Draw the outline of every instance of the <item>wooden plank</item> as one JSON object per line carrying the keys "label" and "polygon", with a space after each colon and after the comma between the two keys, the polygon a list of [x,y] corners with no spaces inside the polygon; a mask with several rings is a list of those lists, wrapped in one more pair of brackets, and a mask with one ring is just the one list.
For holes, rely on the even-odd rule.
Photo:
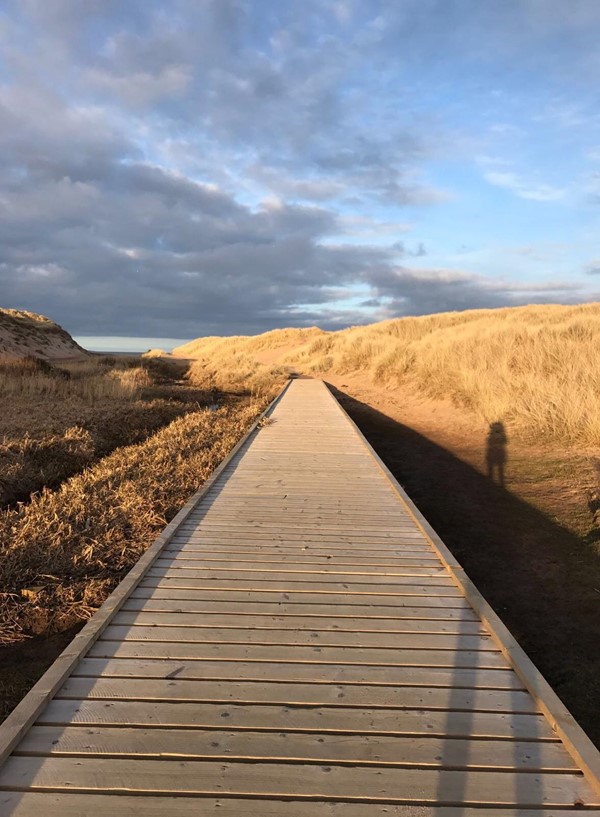
{"label": "wooden plank", "polygon": [[[343,451],[340,450],[349,439],[341,441],[338,451],[332,451],[317,461],[311,462],[302,456],[301,452],[290,449],[278,457],[275,448],[261,452],[261,461],[252,458],[253,449],[246,450],[240,461],[241,468],[224,472],[222,479],[234,482],[275,481],[273,482],[300,480],[307,473],[311,478],[307,487],[313,489],[321,484],[327,485],[327,477],[331,475],[331,485],[338,485],[347,477],[347,483],[354,486],[363,484],[372,462],[365,460],[344,459]],[[384,493],[388,487],[381,481],[373,480],[368,489]],[[344,496],[342,491],[338,496]],[[270,463],[273,467],[269,471]],[[280,445],[285,445],[283,440]]]}
{"label": "wooden plank", "polygon": [[421,578],[442,578],[455,584],[446,570],[433,562],[420,559],[391,561],[387,559],[382,563],[357,563],[333,555],[317,557],[300,553],[290,555],[279,560],[276,554],[265,555],[250,553],[231,554],[231,553],[209,555],[205,558],[204,551],[180,551],[178,555],[169,553],[156,563],[155,570],[171,571],[174,575],[188,576],[187,572],[174,571],[200,571],[218,576],[242,573],[244,578],[253,574],[263,574],[273,579],[273,573],[284,574],[284,578],[303,578],[306,573],[311,580],[319,580],[320,577],[339,576],[345,581],[371,581],[370,576],[383,577],[420,579]]}
{"label": "wooden plank", "polygon": [[[353,544],[360,546],[360,540],[365,538],[364,532],[350,524],[346,526],[339,526],[335,530],[313,529],[305,520],[300,523],[287,526],[277,525],[267,528],[260,528],[248,523],[238,527],[234,527],[227,524],[205,528],[201,527],[203,519],[199,519],[182,531],[182,536],[201,536],[205,538],[222,538],[227,536],[241,538],[250,537],[254,538],[301,537],[330,540],[333,544],[336,538],[344,537],[353,539]],[[408,544],[412,543],[431,550],[431,546],[415,526],[410,526],[368,534],[368,543],[388,545],[391,537],[395,537],[399,541],[404,541]],[[376,504],[376,500],[368,500]]]}
{"label": "wooden plank", "polygon": [[398,515],[388,503],[377,502],[371,506],[375,509],[371,514],[356,511],[356,500],[350,504],[326,507],[296,503],[294,506],[272,495],[265,504],[248,499],[236,500],[236,493],[227,498],[222,491],[219,495],[219,503],[214,503],[209,507],[204,506],[191,520],[197,524],[204,520],[223,523],[227,526],[233,521],[248,523],[266,521],[270,523],[284,518],[293,522],[302,523],[308,519],[315,519],[321,522],[331,522],[337,526],[347,527],[349,523],[357,522],[361,524],[367,522],[379,526],[383,524],[406,533],[420,533],[411,518],[405,515]]}
{"label": "wooden plank", "polygon": [[229,567],[241,568],[290,569],[307,571],[338,568],[350,573],[381,572],[387,569],[402,575],[421,575],[428,573],[432,575],[447,575],[446,571],[435,563],[434,559],[424,559],[419,557],[397,558],[392,557],[384,558],[345,556],[339,556],[332,554],[314,555],[302,551],[290,554],[265,553],[260,551],[213,552],[200,548],[195,550],[184,549],[165,551],[164,556],[156,562],[156,567],[169,566],[178,568],[195,567],[204,567],[208,569]]}
{"label": "wooden plank", "polygon": [[38,758],[12,757],[0,772],[0,786],[11,780],[33,789],[110,792],[128,794],[133,791],[148,794],[158,792],[220,796],[224,793],[248,796],[256,795],[318,800],[322,799],[388,803],[435,803],[475,805],[502,805],[527,807],[546,806],[572,806],[574,802],[595,803],[600,802],[579,774],[527,773],[526,786],[519,773],[482,771],[419,770],[418,775],[411,769],[353,768],[350,774],[344,766],[264,763],[259,764],[220,762],[217,767],[210,761],[182,761],[175,764],[168,760],[46,758],[42,764]]}
{"label": "wooden plank", "polygon": [[[334,504],[326,501],[308,503],[285,497],[274,499],[259,499],[251,502],[247,499],[234,496],[226,500],[220,492],[212,503],[207,502],[201,509],[197,509],[195,518],[214,516],[228,518],[239,516],[259,519],[268,518],[284,511],[294,516],[314,515],[320,518],[331,518],[335,519],[346,518],[370,519],[380,525],[382,521],[399,523],[408,527],[414,527],[414,521],[401,504],[389,500],[386,504],[386,510],[382,513],[381,508],[367,505],[359,506],[349,502]],[[373,472],[373,462],[369,461],[363,467],[366,473]],[[329,466],[325,461],[321,467],[329,474]],[[237,469],[243,467],[243,463],[237,463]]]}
{"label": "wooden plank", "polygon": [[[225,512],[205,508],[189,520],[188,527],[193,524],[210,527],[228,527],[263,526],[267,528],[276,527],[281,521],[290,527],[304,524],[308,519],[317,523],[320,529],[337,531],[349,527],[353,524],[371,531],[376,537],[381,530],[409,533],[419,531],[410,518],[390,512],[373,515],[365,515],[347,510],[337,514],[327,514],[317,511],[304,512],[285,509],[274,509],[263,513],[260,508],[247,511],[241,509]],[[372,504],[376,497],[363,497],[362,502],[366,501]]]}
{"label": "wooden plank", "polygon": [[403,592],[388,594],[350,593],[347,589],[340,592],[325,591],[315,592],[307,590],[281,590],[262,588],[245,589],[233,588],[227,589],[211,587],[203,588],[199,587],[183,589],[166,585],[164,581],[140,583],[131,594],[130,598],[162,598],[176,600],[192,600],[198,603],[206,601],[216,602],[221,601],[231,604],[238,602],[260,602],[276,604],[285,604],[289,603],[323,607],[327,606],[331,612],[336,609],[366,608],[376,614],[385,608],[385,612],[405,608],[416,608],[427,610],[438,608],[446,613],[452,609],[467,611],[472,609],[463,596],[421,595]]}
{"label": "wooden plank", "polygon": [[357,518],[347,521],[341,518],[330,523],[325,522],[321,523],[313,514],[302,516],[296,522],[292,517],[288,522],[286,513],[282,511],[277,519],[263,520],[260,514],[252,521],[233,515],[228,519],[211,518],[204,511],[189,520],[183,530],[219,533],[221,531],[244,533],[253,531],[267,534],[288,529],[293,534],[306,525],[320,534],[333,536],[346,533],[376,538],[387,538],[389,534],[400,536],[404,534],[418,538],[424,538],[418,528],[412,523],[382,521],[378,524]]}
{"label": "wooden plank", "polygon": [[[0,817],[98,817],[141,817],[199,817],[199,807],[202,815],[213,815],[217,817],[317,817],[481,817],[481,808],[411,805],[314,801],[294,802],[292,806],[289,800],[256,798],[214,797],[165,796],[81,794],[62,792],[16,792],[2,791],[0,795]],[[556,810],[543,808],[513,810],[497,806],[493,812],[493,817],[557,817]],[[562,808],[559,817],[581,817],[581,809]]]}
{"label": "wooden plank", "polygon": [[195,533],[216,533],[221,532],[234,533],[259,532],[267,534],[274,532],[279,534],[287,532],[295,533],[304,529],[308,529],[320,536],[336,537],[342,535],[363,538],[386,539],[392,537],[401,537],[405,534],[413,534],[416,539],[420,538],[413,528],[405,528],[391,524],[383,524],[379,527],[353,522],[333,524],[322,524],[317,521],[305,519],[295,524],[292,520],[288,522],[284,513],[280,519],[272,522],[218,521],[210,521],[203,517],[196,525],[193,521],[181,528],[182,532],[191,531]]}
{"label": "wooden plank", "polygon": [[226,552],[231,549],[260,550],[270,550],[283,553],[298,553],[369,556],[400,558],[429,558],[436,555],[428,543],[414,544],[398,541],[387,543],[373,543],[372,547],[363,543],[333,542],[326,542],[321,539],[314,539],[307,534],[293,539],[266,537],[252,537],[220,539],[216,537],[179,535],[173,539],[173,546],[199,550],[207,548]]}
{"label": "wooden plank", "polygon": [[320,529],[332,527],[335,531],[340,528],[350,528],[355,525],[376,529],[393,530],[399,532],[419,532],[411,520],[405,521],[406,517],[395,515],[391,513],[359,514],[341,510],[336,513],[328,513],[314,510],[294,511],[282,506],[278,508],[271,507],[268,511],[261,508],[255,508],[246,511],[240,508],[230,508],[227,512],[213,509],[208,510],[191,518],[190,523],[227,527],[256,526],[277,527],[283,520],[288,528],[300,525],[318,525]]}
{"label": "wooden plank", "polygon": [[198,525],[204,522],[229,529],[232,522],[237,522],[237,527],[265,523],[276,527],[279,522],[285,521],[289,527],[298,527],[314,521],[324,525],[326,523],[333,525],[335,529],[342,528],[351,528],[354,523],[369,528],[372,524],[382,525],[384,519],[386,530],[393,529],[396,533],[417,536],[421,533],[411,520],[407,521],[394,517],[390,511],[380,507],[379,501],[372,504],[379,510],[376,515],[369,516],[352,514],[348,509],[341,507],[336,511],[327,512],[309,507],[296,510],[280,504],[273,499],[268,510],[262,506],[245,509],[245,506],[232,507],[226,512],[212,508],[196,515],[189,522]]}
{"label": "wooden plank", "polygon": [[74,670],[72,677],[119,677],[211,680],[242,680],[265,681],[282,683],[295,682],[381,685],[390,687],[411,686],[422,686],[427,688],[446,687],[471,689],[475,688],[520,690],[523,686],[514,673],[496,669],[425,667],[384,667],[368,665],[355,665],[260,662],[197,661],[150,659],[116,659],[84,658]]}
{"label": "wooden plank", "polygon": [[288,528],[281,526],[270,529],[245,526],[237,529],[228,527],[214,528],[193,527],[182,529],[181,533],[188,540],[234,542],[239,540],[290,543],[300,542],[302,545],[306,542],[323,545],[350,545],[365,546],[367,539],[369,546],[392,545],[396,547],[405,544],[408,549],[430,551],[427,541],[415,533],[405,534],[396,531],[380,532],[376,536],[366,531],[359,530],[355,527],[337,531],[319,531],[309,526],[298,526]]}
{"label": "wooden plank", "polygon": [[307,615],[273,615],[245,612],[237,614],[231,611],[219,614],[204,612],[195,613],[177,612],[166,612],[155,606],[154,601],[138,602],[130,601],[126,610],[122,607],[112,620],[114,624],[122,625],[163,626],[182,626],[200,628],[239,628],[260,630],[264,629],[268,631],[279,628],[301,632],[309,630],[328,631],[342,633],[372,633],[380,635],[401,634],[443,634],[469,636],[487,634],[477,621],[456,621],[412,619],[396,620],[334,617]]}
{"label": "wooden plank", "polygon": [[217,578],[196,579],[185,577],[170,576],[162,577],[148,574],[139,582],[139,586],[145,588],[162,588],[170,590],[183,589],[198,591],[255,592],[294,595],[310,594],[315,595],[322,594],[344,596],[352,596],[363,599],[369,598],[384,599],[386,604],[399,597],[438,597],[442,599],[462,599],[463,595],[455,585],[447,586],[430,585],[423,582],[414,584],[392,581],[388,584],[348,582],[302,581],[278,581],[254,578],[249,579]]}
{"label": "wooden plank", "polygon": [[90,657],[108,658],[119,657],[127,658],[148,657],[171,659],[212,660],[242,662],[262,661],[288,663],[345,664],[387,666],[431,666],[461,668],[485,668],[510,670],[507,661],[499,651],[493,652],[461,650],[407,649],[388,650],[382,649],[304,645],[295,645],[291,648],[274,645],[213,644],[165,642],[117,641],[98,639],[87,652]]}
{"label": "wooden plank", "polygon": [[253,582],[288,582],[304,584],[326,583],[337,584],[351,581],[352,587],[360,590],[364,586],[379,585],[388,586],[421,585],[456,588],[455,583],[442,568],[436,575],[430,571],[415,575],[393,572],[353,573],[335,568],[308,571],[289,569],[272,569],[231,566],[227,568],[217,568],[192,566],[185,568],[172,564],[149,567],[146,575],[150,577],[174,579],[185,581],[194,579],[201,580],[208,579],[212,581],[231,580]]}
{"label": "wooden plank", "polygon": [[315,474],[304,474],[304,479],[291,480],[285,477],[278,479],[270,479],[267,473],[262,479],[247,480],[237,479],[233,476],[215,482],[215,488],[224,490],[225,496],[234,492],[238,496],[250,497],[255,496],[264,496],[271,493],[295,494],[310,497],[317,497],[326,501],[330,498],[344,493],[349,502],[353,500],[357,503],[373,500],[378,501],[380,497],[386,497],[382,489],[372,488],[368,481],[360,482],[348,479],[344,482],[337,482],[333,480],[326,482],[317,482]]}
{"label": "wooden plank", "polygon": [[248,759],[254,762],[285,761],[315,765],[326,763],[384,767],[502,770],[573,772],[574,768],[570,757],[560,743],[521,742],[492,740],[475,742],[470,746],[458,739],[412,738],[361,735],[357,736],[341,736],[325,734],[273,733],[222,731],[110,728],[50,727],[34,726],[19,747],[19,755],[76,756],[85,757],[133,757],[143,759],[210,759],[231,761]]}
{"label": "wooden plank", "polygon": [[515,690],[466,689],[446,687],[431,688],[414,686],[380,686],[364,684],[311,684],[256,681],[223,681],[182,679],[178,675],[173,678],[153,678],[70,677],[56,695],[61,699],[115,699],[135,701],[195,701],[244,704],[277,703],[293,706],[301,705],[399,709],[457,710],[530,714],[538,714],[531,696],[526,692]]}
{"label": "wooden plank", "polygon": [[281,564],[298,561],[306,562],[317,561],[321,563],[331,560],[356,564],[364,563],[376,565],[396,564],[409,566],[413,564],[435,565],[437,557],[429,550],[396,548],[370,551],[367,549],[349,546],[333,548],[326,545],[311,543],[297,543],[289,545],[281,542],[215,543],[202,540],[192,541],[177,541],[165,552],[166,556],[172,556],[178,553],[183,558],[195,559],[202,558],[221,560],[245,560],[281,558]]}
{"label": "wooden plank", "polygon": [[203,561],[209,564],[215,563],[224,565],[233,563],[240,564],[322,565],[330,563],[343,566],[404,567],[432,567],[438,565],[437,557],[432,554],[423,555],[381,556],[358,556],[352,552],[342,555],[325,551],[313,553],[309,548],[297,549],[291,552],[282,550],[277,547],[235,548],[208,546],[200,546],[194,547],[186,546],[166,548],[163,552],[165,560],[172,559],[194,561]]}
{"label": "wooden plank", "polygon": [[348,604],[308,604],[274,600],[270,597],[256,601],[241,601],[222,599],[203,599],[188,591],[177,591],[177,598],[171,598],[168,591],[145,589],[133,593],[120,609],[129,611],[144,610],[153,610],[169,612],[202,613],[218,613],[224,615],[296,615],[304,617],[317,617],[323,619],[346,619],[362,618],[377,626],[386,627],[385,622],[426,621],[455,622],[459,624],[478,621],[471,608],[466,606],[424,606],[420,598],[411,605],[406,604],[398,606]]}
{"label": "wooden plank", "polygon": [[213,550],[225,552],[241,549],[247,551],[262,551],[267,549],[284,554],[312,554],[339,556],[373,556],[379,558],[430,558],[434,553],[427,543],[419,542],[413,543],[396,539],[378,542],[359,540],[355,542],[341,538],[331,540],[316,538],[307,532],[294,538],[287,536],[238,536],[224,537],[185,535],[179,535],[173,543],[173,547],[198,551]]}
{"label": "wooden plank", "polygon": [[339,707],[282,706],[278,704],[242,705],[236,703],[218,704],[179,702],[126,701],[114,699],[109,701],[89,699],[79,701],[68,699],[54,699],[39,717],[37,724],[59,726],[71,724],[179,727],[198,729],[221,729],[272,732],[291,731],[340,734],[426,736],[445,738],[498,738],[529,741],[556,741],[556,735],[552,732],[543,716],[530,714],[464,712],[448,713],[435,710],[399,710],[346,708],[341,715]]}
{"label": "wooden plank", "polygon": [[275,484],[260,483],[249,486],[229,484],[224,481],[215,485],[225,500],[230,496],[249,499],[256,497],[277,496],[301,496],[308,499],[317,499],[328,502],[338,496],[341,491],[345,493],[346,501],[356,503],[367,502],[371,504],[389,501],[390,497],[390,491],[376,492],[367,489],[363,486],[354,486],[348,481],[344,487],[336,486],[317,485],[312,478],[309,484],[307,480],[302,486],[290,484],[281,481]]}
{"label": "wooden plank", "polygon": [[[278,485],[287,482],[302,482],[306,475],[310,476],[311,487],[316,487],[321,484],[337,487],[342,486],[346,476],[346,483],[355,486],[366,484],[368,488],[384,490],[378,485],[369,484],[368,475],[363,472],[352,473],[348,480],[348,469],[336,468],[334,464],[339,456],[335,454],[321,461],[328,465],[328,473],[324,474],[322,464],[305,464],[301,467],[294,467],[294,458],[288,458],[287,464],[282,463],[280,468],[269,469],[268,464],[260,466],[244,458],[241,463],[242,468],[225,471],[222,477],[223,482],[227,481],[230,485],[243,484],[253,484],[259,482],[270,482]],[[326,479],[331,474],[331,480]]]}
{"label": "wooden plank", "polygon": [[102,636],[103,640],[124,641],[185,642],[194,643],[279,645],[294,646],[330,646],[364,650],[374,648],[394,651],[399,649],[492,651],[499,652],[498,648],[488,635],[460,635],[413,633],[405,634],[341,632],[314,629],[304,630],[267,628],[259,629],[244,627],[234,628],[163,626],[157,623],[149,625],[121,625],[113,623],[106,628]]}
{"label": "wooden plank", "polygon": [[[299,514],[313,513],[321,515],[330,515],[334,516],[343,515],[355,516],[359,513],[364,517],[382,518],[383,514],[387,520],[389,514],[411,525],[413,521],[409,514],[396,502],[391,494],[387,492],[387,500],[376,507],[365,506],[359,510],[355,504],[343,499],[309,500],[300,495],[258,497],[251,499],[238,496],[234,494],[225,500],[223,492],[214,493],[214,501],[207,503],[206,514],[214,512],[228,514],[236,513],[267,514],[284,509],[287,512]],[[374,463],[370,460],[364,467],[371,469]]]}
{"label": "wooden plank", "polygon": [[[290,494],[280,491],[262,496],[248,497],[235,492],[229,497],[225,497],[225,491],[214,490],[208,496],[207,503],[212,508],[226,508],[230,506],[251,508],[265,506],[282,505],[299,509],[306,508],[320,510],[337,510],[341,508],[351,510],[354,506],[344,493],[329,497],[310,496],[310,485],[307,485],[308,490],[306,494]],[[406,513],[403,507],[399,505],[394,494],[387,483],[381,494],[382,500],[380,507],[383,513],[388,511]],[[286,457],[290,458],[295,456],[294,452],[290,452]],[[373,461],[369,457],[369,468],[373,466]]]}
{"label": "wooden plank", "polygon": [[289,574],[332,575],[369,576],[437,577],[448,578],[448,573],[442,566],[429,562],[404,566],[391,563],[385,565],[371,564],[356,564],[340,562],[332,557],[317,561],[302,562],[297,560],[293,562],[284,562],[280,559],[230,559],[226,561],[204,558],[200,555],[194,559],[189,555],[181,552],[177,555],[165,555],[155,562],[155,568],[178,570],[198,570],[216,572],[258,572],[268,574],[273,572]]}

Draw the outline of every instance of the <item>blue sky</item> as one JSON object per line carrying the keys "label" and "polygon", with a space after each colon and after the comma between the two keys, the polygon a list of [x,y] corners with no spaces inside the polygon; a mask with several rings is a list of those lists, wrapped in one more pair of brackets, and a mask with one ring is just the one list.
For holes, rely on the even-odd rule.
{"label": "blue sky", "polygon": [[137,343],[212,334],[251,333],[288,325],[333,328],[403,315],[538,302],[574,302],[600,300],[600,4],[595,0],[330,0],[163,0],[97,0],[11,0],[0,4],[0,304],[46,313],[81,338],[94,336],[96,345],[129,343],[105,338],[141,338]]}

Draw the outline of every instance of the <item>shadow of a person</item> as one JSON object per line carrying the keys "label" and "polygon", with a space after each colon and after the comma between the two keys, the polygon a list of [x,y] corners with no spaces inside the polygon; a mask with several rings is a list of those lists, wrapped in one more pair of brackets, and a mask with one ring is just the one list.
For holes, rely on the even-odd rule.
{"label": "shadow of a person", "polygon": [[498,483],[504,488],[505,482],[505,465],[507,458],[507,443],[508,441],[503,422],[495,422],[490,424],[489,430],[486,443],[486,454],[487,474],[489,479],[494,481],[496,474]]}

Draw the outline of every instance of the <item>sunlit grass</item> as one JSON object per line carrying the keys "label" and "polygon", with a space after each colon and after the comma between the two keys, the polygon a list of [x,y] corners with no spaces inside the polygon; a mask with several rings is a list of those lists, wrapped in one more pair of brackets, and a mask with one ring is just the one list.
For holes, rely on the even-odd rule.
{"label": "sunlit grass", "polygon": [[[504,421],[524,435],[592,445],[600,443],[600,303],[571,306],[548,305],[451,313],[399,319],[328,333],[318,329],[280,330],[255,337],[211,338],[199,339],[174,352],[197,359],[191,374],[200,381],[212,379],[219,386],[273,382],[291,369],[313,375],[363,373],[370,382],[391,389],[408,386],[435,398],[446,398],[481,415],[487,422]],[[266,350],[280,350],[275,363],[264,362]]]}

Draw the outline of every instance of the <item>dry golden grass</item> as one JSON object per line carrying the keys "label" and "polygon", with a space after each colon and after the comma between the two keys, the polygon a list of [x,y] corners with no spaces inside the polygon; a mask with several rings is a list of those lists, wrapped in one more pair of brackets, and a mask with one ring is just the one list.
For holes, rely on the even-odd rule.
{"label": "dry golden grass", "polygon": [[40,439],[27,435],[18,440],[0,443],[0,507],[26,498],[31,493],[45,486],[52,486],[58,484],[67,477],[83,469],[93,461],[96,450],[92,436],[88,430],[74,425],[59,435],[47,435]]}
{"label": "dry golden grass", "polygon": [[326,334],[321,330],[315,327],[306,329],[290,329],[274,330],[255,337],[212,337],[195,340],[177,349],[176,356],[196,359],[190,368],[189,377],[192,383],[201,387],[225,390],[249,391],[258,395],[269,393],[273,388],[282,386],[294,367],[274,361],[279,357],[278,351],[284,355],[291,348],[297,348],[310,343],[314,338]]}
{"label": "dry golden grass", "polygon": [[222,358],[217,358],[220,362],[215,364],[215,358],[211,358],[210,363],[203,360],[194,362],[190,368],[189,375],[189,382],[195,386],[202,388],[245,393],[249,392],[254,396],[259,397],[270,392],[273,388],[283,385],[289,374],[285,367],[266,366],[256,361],[249,355],[232,354]]}
{"label": "dry golden grass", "polygon": [[26,505],[0,513],[0,584],[4,591],[0,596],[0,642],[8,644],[30,635],[61,630],[86,617],[99,605],[179,508],[210,474],[243,434],[264,406],[264,402],[248,401],[215,410],[196,411],[176,420],[141,444],[121,448],[63,484],[55,491],[46,490]]}
{"label": "dry golden grass", "polygon": [[[199,339],[173,352],[198,359],[191,371],[200,382],[204,377],[222,386],[267,383],[290,369],[320,376],[363,372],[371,382],[390,388],[408,386],[433,397],[448,398],[484,417],[487,422],[502,421],[523,435],[591,445],[600,443],[600,367],[597,360],[600,347],[600,303],[571,306],[546,305],[490,310],[479,310],[400,319],[328,333],[317,330],[281,330],[256,337],[214,338]],[[275,369],[260,359],[268,349],[280,349]]]}
{"label": "dry golden grass", "polygon": [[0,360],[0,388],[3,410],[0,420],[0,506],[28,500],[29,494],[45,487],[57,487],[61,481],[80,471],[119,446],[139,442],[177,417],[214,401],[214,395],[178,383],[182,371],[181,362],[144,361],[142,366],[137,358],[90,358],[58,365],[31,358]]}
{"label": "dry golden grass", "polygon": [[74,398],[93,404],[103,400],[134,400],[139,397],[143,388],[152,385],[152,380],[147,370],[140,366],[133,368],[109,368],[103,365],[101,359],[95,359],[65,363],[60,366],[53,365],[42,359],[31,357],[19,359],[0,358],[0,397],[5,399],[17,396],[28,397],[43,396],[50,399],[63,400]]}

